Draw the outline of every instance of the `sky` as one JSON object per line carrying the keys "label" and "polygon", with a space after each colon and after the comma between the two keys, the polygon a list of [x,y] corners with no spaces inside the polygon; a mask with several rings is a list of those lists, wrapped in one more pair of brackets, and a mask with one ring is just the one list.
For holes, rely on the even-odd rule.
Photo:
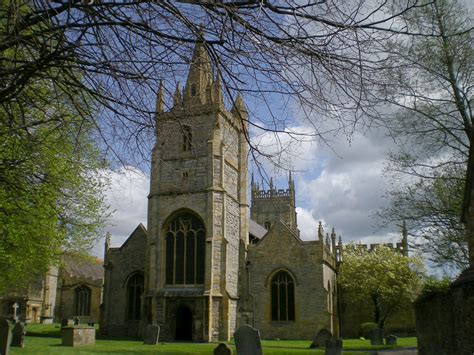
{"label": "sky", "polygon": [[[295,182],[298,223],[302,239],[309,240],[316,238],[318,222],[321,221],[326,231],[330,232],[331,228],[335,228],[336,234],[342,236],[343,242],[358,241],[365,243],[396,241],[400,240],[400,230],[396,227],[379,229],[374,214],[388,202],[382,198],[388,187],[389,181],[383,174],[386,151],[394,145],[381,132],[373,131],[365,134],[355,133],[349,142],[345,135],[333,137],[330,148],[320,142],[311,141],[297,142],[292,145],[291,160]],[[122,244],[140,222],[146,226],[147,218],[147,196],[149,189],[149,175],[137,168],[129,166],[110,172],[110,187],[106,193],[106,200],[113,213],[104,231],[112,233],[111,245],[116,247]],[[288,188],[287,172],[264,163],[267,174],[273,177],[277,188]],[[103,240],[92,250],[100,258],[103,254]],[[269,134],[258,137],[260,142],[265,141],[271,144],[273,137]],[[257,181],[264,179],[255,173]],[[304,127],[293,127],[298,130],[304,130]],[[254,169],[250,163],[250,170]]]}
{"label": "sky", "polygon": [[[396,148],[392,140],[380,130],[373,130],[364,133],[356,132],[348,138],[345,134],[331,137],[330,147],[321,141],[307,141],[290,144],[290,151],[286,153],[286,160],[294,171],[298,225],[303,240],[316,239],[318,222],[321,221],[326,231],[330,232],[333,227],[337,235],[342,237],[343,242],[358,241],[364,243],[397,242],[401,237],[401,229],[397,226],[378,228],[379,222],[373,215],[389,203],[383,196],[390,188],[391,181],[383,172],[387,153]],[[148,172],[132,166],[126,166],[110,172],[111,181],[110,187],[106,192],[106,200],[113,213],[104,231],[112,234],[111,245],[115,247],[122,244],[139,223],[147,224],[147,196],[149,188],[149,179]],[[287,188],[287,172],[277,169],[263,161],[263,165],[267,174],[266,178],[272,176],[278,188]],[[250,97],[244,97],[250,112],[250,120],[257,119],[266,113],[260,112],[259,102]],[[275,137],[270,134],[264,133],[253,137],[255,142],[273,150]],[[295,111],[291,121],[293,125],[292,130],[304,132],[311,130]],[[103,257],[103,239],[92,249],[95,255]],[[255,172],[256,180],[260,179],[252,162],[250,162],[250,170]],[[289,138],[281,134],[278,138],[284,143]],[[460,1],[472,9],[472,2]],[[278,100],[270,101],[266,104],[278,105]],[[174,91],[169,88],[168,92]]]}

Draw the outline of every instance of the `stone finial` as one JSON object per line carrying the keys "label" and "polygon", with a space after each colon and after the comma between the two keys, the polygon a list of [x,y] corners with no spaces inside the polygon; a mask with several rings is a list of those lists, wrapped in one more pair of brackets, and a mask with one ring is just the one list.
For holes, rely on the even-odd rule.
{"label": "stone finial", "polygon": [[180,86],[179,81],[176,86],[176,88],[175,92],[173,96],[173,107],[175,108],[180,107],[182,103],[182,99],[180,90]]}
{"label": "stone finial", "polygon": [[222,89],[222,80],[221,75],[219,71],[217,71],[217,72],[214,84],[214,101],[218,107],[224,107],[224,103]]}
{"label": "stone finial", "polygon": [[162,80],[160,80],[159,89],[157,94],[156,105],[156,113],[159,114],[164,112],[164,100],[163,85]]}
{"label": "stone finial", "polygon": [[240,93],[238,93],[233,105],[232,109],[231,111],[235,118],[239,120],[241,123],[242,127],[246,130],[248,127],[248,111],[246,106]]}
{"label": "stone finial", "polygon": [[320,221],[319,220],[318,231],[318,238],[321,242],[323,240],[324,236],[324,231],[322,226],[322,222]]}
{"label": "stone finial", "polygon": [[339,238],[338,245],[341,246],[342,246],[342,236],[339,236]]}
{"label": "stone finial", "polygon": [[105,252],[107,252],[109,250],[110,246],[111,233],[109,232],[106,233],[105,242]]}
{"label": "stone finial", "polygon": [[406,222],[407,221],[403,220],[402,229],[402,239],[403,255],[408,256],[408,233],[407,229]]}
{"label": "stone finial", "polygon": [[331,239],[335,241],[336,240],[336,236],[335,229],[333,226],[331,234]]}

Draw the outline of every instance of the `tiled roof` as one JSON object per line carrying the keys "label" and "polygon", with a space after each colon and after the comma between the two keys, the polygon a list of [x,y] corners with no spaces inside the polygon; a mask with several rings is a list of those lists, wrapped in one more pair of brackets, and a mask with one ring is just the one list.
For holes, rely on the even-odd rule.
{"label": "tiled roof", "polygon": [[94,280],[98,280],[103,278],[104,276],[103,261],[99,259],[87,259],[72,255],[67,255],[63,257],[63,269],[65,273],[72,277],[79,278],[86,278]]}

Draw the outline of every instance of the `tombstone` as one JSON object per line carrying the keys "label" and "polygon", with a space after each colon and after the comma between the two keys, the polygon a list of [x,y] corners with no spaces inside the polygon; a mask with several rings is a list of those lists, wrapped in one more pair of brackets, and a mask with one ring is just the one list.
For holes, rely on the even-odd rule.
{"label": "tombstone", "polygon": [[262,355],[262,351],[259,331],[255,329],[249,325],[242,325],[234,334],[234,338],[235,342],[237,355]]}
{"label": "tombstone", "polygon": [[334,340],[330,339],[331,340],[326,340],[325,347],[325,355],[341,355],[343,352],[343,343],[342,339],[338,339]]}
{"label": "tombstone", "polygon": [[146,332],[144,340],[144,344],[151,345],[157,345],[159,341],[160,326],[158,325],[147,325],[146,328]]}
{"label": "tombstone", "polygon": [[331,331],[325,328],[321,329],[313,340],[312,345],[311,343],[310,348],[315,348],[325,346],[327,340],[331,340],[333,336],[332,335]]}
{"label": "tombstone", "polygon": [[24,346],[24,341],[26,333],[25,327],[25,323],[19,322],[15,322],[17,323],[13,326],[12,335],[11,346],[15,347],[19,347],[23,348]]}
{"label": "tombstone", "polygon": [[15,321],[18,320],[18,313],[17,315],[18,311],[19,305],[16,301],[12,306],[13,310],[13,318]]}
{"label": "tombstone", "polygon": [[79,316],[78,318],[77,316],[73,318],[73,321],[74,325],[80,325],[80,321]]}
{"label": "tombstone", "polygon": [[13,321],[12,323],[11,321],[6,319],[2,319],[1,321],[0,319],[0,354],[4,355],[8,355],[12,336]]}
{"label": "tombstone", "polygon": [[70,319],[65,319],[67,318],[63,319],[62,319],[61,323],[61,327],[72,326],[74,325],[74,321]]}
{"label": "tombstone", "polygon": [[380,328],[370,329],[370,339],[371,345],[383,345],[383,329]]}
{"label": "tombstone", "polygon": [[224,343],[220,343],[215,349],[214,348],[213,355],[231,355],[233,354],[232,350],[228,345]]}
{"label": "tombstone", "polygon": [[396,336],[392,334],[388,335],[385,339],[385,344],[388,345],[397,345],[397,338],[398,340],[397,336]]}

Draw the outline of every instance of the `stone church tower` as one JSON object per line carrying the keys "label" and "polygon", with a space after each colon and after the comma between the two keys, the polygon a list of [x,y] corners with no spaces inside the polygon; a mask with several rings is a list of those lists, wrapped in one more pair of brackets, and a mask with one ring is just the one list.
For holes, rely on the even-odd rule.
{"label": "stone church tower", "polygon": [[239,248],[248,244],[247,152],[247,110],[240,96],[236,99],[231,111],[227,111],[224,106],[219,76],[213,75],[209,58],[203,45],[198,43],[194,51],[183,95],[178,86],[174,95],[172,109],[164,113],[163,91],[161,87],[157,98],[156,143],[152,153],[152,164],[148,212],[147,251],[145,265],[144,308],[149,322],[161,325],[160,338],[170,340],[214,341],[229,340],[235,330],[237,311],[239,263]]}

